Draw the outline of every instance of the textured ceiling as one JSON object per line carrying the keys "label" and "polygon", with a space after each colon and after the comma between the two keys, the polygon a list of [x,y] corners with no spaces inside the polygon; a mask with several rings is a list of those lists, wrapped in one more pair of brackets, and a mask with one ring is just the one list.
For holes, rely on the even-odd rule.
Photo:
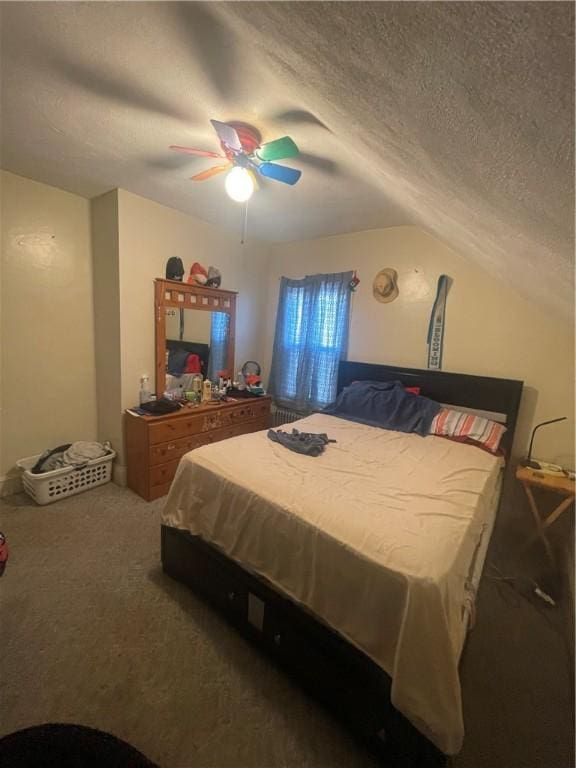
{"label": "textured ceiling", "polygon": [[221,176],[197,185],[187,179],[211,161],[173,154],[166,148],[172,143],[217,149],[209,118],[255,122],[266,141],[289,132],[304,154],[292,162],[305,172],[296,189],[268,181],[250,204],[249,234],[269,240],[292,240],[406,223],[416,223],[534,300],[566,316],[572,311],[574,87],[573,4],[560,2],[300,3],[2,3],[2,167],[89,197],[119,186],[238,232],[242,210],[225,197]]}

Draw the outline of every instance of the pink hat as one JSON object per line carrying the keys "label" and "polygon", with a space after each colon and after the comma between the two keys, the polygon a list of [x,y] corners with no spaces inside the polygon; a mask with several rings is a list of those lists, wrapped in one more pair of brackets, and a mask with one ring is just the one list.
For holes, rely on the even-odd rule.
{"label": "pink hat", "polygon": [[205,268],[198,262],[194,262],[191,268],[187,283],[192,284],[196,283],[201,285],[205,285],[208,278],[208,274]]}

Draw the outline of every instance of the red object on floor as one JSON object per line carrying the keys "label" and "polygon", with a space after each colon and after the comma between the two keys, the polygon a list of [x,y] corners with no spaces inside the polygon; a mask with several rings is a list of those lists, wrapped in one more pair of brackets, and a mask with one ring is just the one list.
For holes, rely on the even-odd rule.
{"label": "red object on floor", "polygon": [[9,551],[4,534],[0,531],[0,575],[1,577],[5,569],[6,563],[8,559]]}

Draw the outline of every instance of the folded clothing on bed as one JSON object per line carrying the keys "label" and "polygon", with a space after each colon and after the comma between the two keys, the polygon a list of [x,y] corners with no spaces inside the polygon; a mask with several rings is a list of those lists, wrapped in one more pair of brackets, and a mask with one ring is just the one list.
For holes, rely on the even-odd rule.
{"label": "folded clothing on bed", "polygon": [[268,432],[268,438],[297,453],[305,455],[317,457],[324,451],[325,447],[328,443],[335,443],[336,441],[328,438],[327,434],[308,433],[300,432],[296,429],[292,429],[291,433],[285,432],[281,430],[275,431],[271,429]]}
{"label": "folded clothing on bed", "polygon": [[425,397],[406,392],[404,385],[397,381],[387,382],[359,381],[343,389],[336,401],[323,410],[324,413],[368,425],[406,433],[414,433],[424,436],[429,434],[432,421],[441,408],[440,404]]}

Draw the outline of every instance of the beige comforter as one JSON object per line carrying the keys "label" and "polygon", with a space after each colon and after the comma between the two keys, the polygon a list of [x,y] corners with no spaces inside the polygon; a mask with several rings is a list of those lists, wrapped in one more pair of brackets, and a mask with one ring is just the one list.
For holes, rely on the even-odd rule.
{"label": "beige comforter", "polygon": [[493,522],[501,461],[475,447],[431,436],[425,438],[370,427],[317,413],[293,425],[304,431],[325,432],[335,440],[318,459],[299,455],[269,440],[265,431],[198,448],[182,458],[163,513],[163,523],[188,531],[215,545],[240,564],[257,573],[311,611],[377,662],[392,678],[392,703],[445,753],[457,753],[463,742],[463,726],[458,664],[466,632],[468,606],[472,596],[474,573],[479,574]]}

